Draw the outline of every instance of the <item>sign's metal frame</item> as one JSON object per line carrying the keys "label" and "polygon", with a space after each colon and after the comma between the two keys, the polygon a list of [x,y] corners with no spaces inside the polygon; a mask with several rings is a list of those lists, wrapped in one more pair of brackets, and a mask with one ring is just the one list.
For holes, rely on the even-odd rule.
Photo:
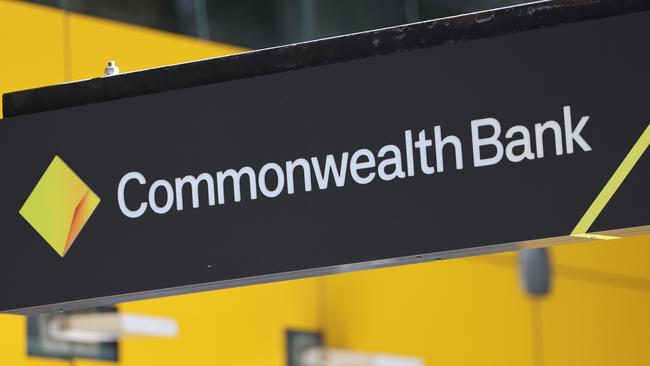
{"label": "sign's metal frame", "polygon": [[[545,247],[556,245],[584,242],[584,238],[569,236],[564,236],[545,239],[500,244],[481,247],[464,249],[371,261],[302,270],[221,281],[172,288],[96,298],[20,309],[0,312],[13,314],[32,315],[53,312],[69,311],[112,304],[146,299],[179,295],[198,292],[208,291],[290,280],[387,267],[429,262],[441,260],[458,258]],[[642,235],[650,233],[650,224],[648,226],[595,233],[606,236],[623,237]]]}

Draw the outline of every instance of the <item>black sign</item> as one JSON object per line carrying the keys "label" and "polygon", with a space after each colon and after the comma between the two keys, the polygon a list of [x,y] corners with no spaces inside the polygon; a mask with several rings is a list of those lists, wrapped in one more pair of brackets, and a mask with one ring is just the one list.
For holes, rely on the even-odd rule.
{"label": "black sign", "polygon": [[[650,224],[648,205],[650,179],[648,86],[650,82],[650,12],[640,12],[433,47],[427,47],[282,72],[8,118],[0,122],[0,211],[2,254],[0,258],[0,310],[15,312],[47,311],[387,265],[514,249],[524,245],[542,245],[575,237],[607,238],[645,230]],[[436,32],[444,20],[400,28],[399,32]],[[375,43],[394,37],[396,29],[381,30]],[[270,52],[290,52],[284,47]]]}

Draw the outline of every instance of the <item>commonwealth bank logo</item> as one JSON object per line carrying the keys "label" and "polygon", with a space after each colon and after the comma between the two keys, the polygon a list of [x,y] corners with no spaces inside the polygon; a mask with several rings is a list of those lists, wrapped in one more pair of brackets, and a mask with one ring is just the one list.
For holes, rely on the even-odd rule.
{"label": "commonwealth bank logo", "polygon": [[20,215],[33,227],[54,250],[62,257],[67,253],[77,236],[85,225],[100,202],[100,198],[77,176],[59,156],[55,156],[43,175],[19,211]]}

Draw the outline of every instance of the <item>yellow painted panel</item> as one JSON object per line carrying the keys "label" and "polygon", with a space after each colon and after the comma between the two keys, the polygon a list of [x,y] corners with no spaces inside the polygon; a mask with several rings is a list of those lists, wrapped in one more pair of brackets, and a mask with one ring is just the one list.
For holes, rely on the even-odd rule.
{"label": "yellow painted panel", "polygon": [[126,72],[230,54],[241,52],[246,49],[221,43],[203,41],[197,39],[128,24],[116,22],[79,14],[70,14],[71,51],[71,75],[73,80],[97,77],[101,76],[108,60],[115,60],[120,68],[121,72]]}
{"label": "yellow painted panel", "polygon": [[611,240],[596,240],[583,243],[568,245],[559,245],[551,248],[552,261],[555,266],[566,267],[568,271],[572,268],[593,272],[597,272],[641,279],[650,280],[650,238],[650,234],[641,236]]}
{"label": "yellow painted panel", "polygon": [[56,360],[34,357],[27,357],[26,330],[26,318],[22,316],[12,315],[0,315],[0,365],[23,366],[67,366],[69,362],[60,360]]}
{"label": "yellow painted panel", "polygon": [[[175,339],[126,339],[122,344],[120,365],[190,365],[213,364],[236,366],[260,365],[271,366],[285,366],[285,333],[286,329],[320,330],[320,322],[316,279],[305,279],[173,297],[121,304],[120,311],[174,317],[179,322],[180,336]],[[95,363],[79,363],[79,365],[89,365]]]}
{"label": "yellow painted panel", "polygon": [[554,282],[553,291],[549,298],[542,301],[541,305],[544,358],[544,365],[588,365],[592,366],[605,365],[650,365],[650,349],[648,345],[650,341],[650,286],[640,287],[633,282],[628,283],[622,282],[616,285],[604,284],[589,280],[575,278],[559,270]]}
{"label": "yellow painted panel", "polygon": [[[59,83],[64,82],[63,37],[63,12],[47,7],[12,1],[0,0],[0,43],[2,50],[0,57],[0,94],[12,91]],[[0,117],[2,117],[2,106],[0,97]]]}
{"label": "yellow painted panel", "polygon": [[[285,366],[285,330],[290,329],[320,331],[321,320],[317,294],[318,284],[316,279],[306,279],[158,299],[121,304],[120,311],[133,313],[173,317],[177,320],[180,330],[179,337],[171,339],[141,338],[124,339],[120,344],[120,365],[191,365],[214,364],[237,366],[261,365],[270,366]],[[68,362],[26,356],[25,332],[26,326],[24,316],[0,315],[0,365],[51,366],[67,366]],[[106,366],[106,361],[75,360],[76,366]]]}
{"label": "yellow painted panel", "polygon": [[515,267],[506,265],[468,260],[450,260],[445,261],[337,275],[325,278],[326,340],[329,346],[372,352],[385,352],[423,357],[427,365],[529,365],[533,362],[530,300],[521,293]]}

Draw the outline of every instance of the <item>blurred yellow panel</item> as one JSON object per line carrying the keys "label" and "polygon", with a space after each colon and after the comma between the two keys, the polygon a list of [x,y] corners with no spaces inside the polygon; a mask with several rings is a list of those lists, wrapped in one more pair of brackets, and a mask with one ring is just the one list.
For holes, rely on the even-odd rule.
{"label": "blurred yellow panel", "polygon": [[124,23],[116,22],[79,14],[70,14],[71,56],[71,78],[77,80],[102,76],[107,60],[115,60],[121,72],[132,71],[201,59],[226,55],[241,52],[246,49],[226,44],[204,41],[193,38]]}
{"label": "blurred yellow panel", "polygon": [[[2,52],[0,58],[0,94],[12,91],[59,83],[64,82],[63,35],[64,13],[56,9],[19,2],[0,0],[0,45],[2,45]],[[0,99],[0,117],[2,117],[1,98]]]}
{"label": "blurred yellow panel", "polygon": [[[121,304],[120,311],[125,312],[174,317],[179,325],[179,337],[174,339],[135,338],[123,340],[120,345],[120,365],[213,365],[246,366],[250,365],[285,366],[285,330],[290,329],[320,331],[320,321],[316,279],[306,279],[201,293]],[[101,362],[79,361],[76,365],[80,366],[101,365]]]}
{"label": "blurred yellow panel", "polygon": [[23,366],[66,366],[70,363],[65,360],[50,359],[35,357],[27,357],[26,330],[26,318],[22,316],[12,315],[0,315],[0,365]]}
{"label": "blurred yellow panel", "polygon": [[329,346],[372,352],[384,352],[422,357],[428,365],[530,365],[533,361],[533,348],[530,300],[520,291],[516,269],[512,266],[459,259],[338,275],[325,278],[326,339]]}
{"label": "blurred yellow panel", "polygon": [[13,315],[0,315],[0,344],[2,344],[2,352],[0,352],[0,365],[8,365],[21,364],[26,358],[25,319],[24,317]]}
{"label": "blurred yellow panel", "polygon": [[554,281],[553,291],[549,298],[542,301],[541,306],[542,324],[542,346],[544,350],[544,365],[563,365],[650,365],[650,311],[650,283],[640,287],[637,283],[600,284],[597,280],[577,279],[559,272]]}
{"label": "blurred yellow panel", "polygon": [[552,262],[555,266],[574,268],[648,280],[650,280],[650,234],[641,236],[611,240],[596,240],[578,244],[556,246],[551,248]]}

